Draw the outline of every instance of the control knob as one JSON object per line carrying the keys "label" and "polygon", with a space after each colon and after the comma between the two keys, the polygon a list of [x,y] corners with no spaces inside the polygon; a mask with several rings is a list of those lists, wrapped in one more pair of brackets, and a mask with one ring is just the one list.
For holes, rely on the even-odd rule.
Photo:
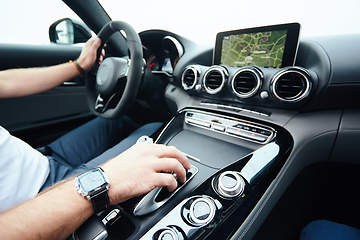
{"label": "control knob", "polygon": [[159,230],[154,234],[152,239],[157,240],[184,240],[184,238],[183,236],[177,228],[178,227],[172,226],[168,226]]}
{"label": "control knob", "polygon": [[173,229],[169,228],[165,230],[161,232],[161,233],[158,238],[158,240],[178,240],[178,239],[177,235]]}
{"label": "control knob", "polygon": [[229,198],[235,197],[240,195],[244,192],[245,186],[245,182],[244,180],[238,172],[232,171],[225,171],[219,176],[217,186],[218,191],[220,195],[224,197]]}
{"label": "control knob", "polygon": [[215,203],[209,198],[205,197],[195,199],[190,206],[190,219],[193,224],[199,226],[206,225],[211,222],[214,218],[215,217],[216,207]]}

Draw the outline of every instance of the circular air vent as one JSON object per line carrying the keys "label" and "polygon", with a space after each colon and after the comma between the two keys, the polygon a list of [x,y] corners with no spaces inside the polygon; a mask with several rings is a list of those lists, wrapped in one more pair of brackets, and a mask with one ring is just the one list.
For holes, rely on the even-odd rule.
{"label": "circular air vent", "polygon": [[186,68],[183,73],[182,76],[181,80],[183,88],[186,90],[190,90],[194,88],[197,82],[198,75],[199,73],[196,68],[192,67],[194,66],[190,66]]}
{"label": "circular air vent", "polygon": [[271,90],[275,97],[282,101],[289,102],[297,102],[303,99],[309,95],[311,88],[312,83],[311,83],[309,74],[304,70],[300,68],[292,68],[285,70],[281,71],[275,75],[272,81],[271,86]]}
{"label": "circular air vent", "polygon": [[207,93],[211,94],[215,94],[221,91],[225,84],[228,74],[227,72],[224,68],[220,67],[211,67],[204,75],[203,84],[205,89]]}
{"label": "circular air vent", "polygon": [[236,72],[232,79],[231,84],[232,89],[235,94],[239,97],[244,98],[248,98],[252,96],[259,90],[261,86],[262,74],[258,69],[254,68],[243,68]]}

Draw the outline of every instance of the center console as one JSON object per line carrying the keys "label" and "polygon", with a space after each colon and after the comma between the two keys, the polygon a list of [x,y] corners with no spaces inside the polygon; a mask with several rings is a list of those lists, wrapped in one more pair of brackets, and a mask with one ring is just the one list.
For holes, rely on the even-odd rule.
{"label": "center console", "polygon": [[145,195],[117,205],[98,215],[98,217],[106,227],[110,239],[224,239],[232,235],[232,231],[238,228],[252,209],[281,168],[292,148],[292,140],[288,132],[278,126],[237,116],[214,111],[189,108],[178,113],[167,125],[157,137],[155,142],[176,147],[188,157],[192,167],[187,173],[187,182],[178,185],[178,189],[170,193],[164,188],[157,188]]}

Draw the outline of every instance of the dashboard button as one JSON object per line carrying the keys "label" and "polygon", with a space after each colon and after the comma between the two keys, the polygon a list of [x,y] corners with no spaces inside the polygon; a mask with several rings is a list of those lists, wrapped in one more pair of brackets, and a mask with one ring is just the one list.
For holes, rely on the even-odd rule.
{"label": "dashboard button", "polygon": [[253,135],[252,137],[251,135],[251,138],[260,142],[264,142],[268,139],[265,137],[257,135]]}
{"label": "dashboard button", "polygon": [[272,133],[270,131],[264,130],[259,130],[259,133],[266,136],[270,136]]}
{"label": "dashboard button", "polygon": [[[224,117],[217,116],[208,114],[201,113],[195,112],[186,112],[185,118],[185,122],[188,124],[208,129],[215,132],[222,133],[247,140],[259,143],[264,143],[268,142],[275,137],[275,132],[269,127],[258,124],[254,124],[250,122],[240,120],[232,119],[228,119]],[[218,105],[218,103],[212,102],[203,102],[200,104],[214,104]],[[222,107],[229,107],[229,109],[233,107],[236,108],[235,105],[222,105]]]}
{"label": "dashboard button", "polygon": [[225,132],[225,128],[226,130],[225,126],[224,126],[217,124],[213,124],[212,128],[217,131],[224,132]]}
{"label": "dashboard button", "polygon": [[228,128],[227,131],[228,134],[231,134],[237,136],[241,136],[239,137],[243,136],[243,131],[241,129],[237,128]]}
{"label": "dashboard button", "polygon": [[202,197],[197,199],[191,204],[190,209],[190,219],[192,223],[199,226],[208,224],[212,221],[215,215],[216,207],[213,201],[208,198]]}
{"label": "dashboard button", "polygon": [[269,93],[266,91],[262,91],[260,94],[260,98],[263,99],[267,99],[269,97]]}
{"label": "dashboard button", "polygon": [[201,126],[206,128],[210,128],[211,127],[211,123],[209,123],[209,122],[196,119],[187,118],[187,122],[193,124]]}
{"label": "dashboard button", "polygon": [[204,201],[200,201],[195,204],[194,203],[193,209],[194,217],[198,220],[204,220],[208,218],[210,214],[211,209],[209,205],[209,204]]}

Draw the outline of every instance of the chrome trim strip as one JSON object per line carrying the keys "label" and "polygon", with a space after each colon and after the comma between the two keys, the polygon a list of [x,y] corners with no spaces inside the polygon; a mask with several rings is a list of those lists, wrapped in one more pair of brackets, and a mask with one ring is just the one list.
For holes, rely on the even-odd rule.
{"label": "chrome trim strip", "polygon": [[172,123],[177,116],[176,114],[175,116],[170,119],[172,120],[169,120],[169,121],[166,125],[162,130],[155,141],[154,142],[154,143],[158,143],[158,142],[168,128]]}
{"label": "chrome trim strip", "polygon": [[186,157],[196,161],[199,162],[201,162],[201,160],[193,156],[186,153],[182,152]]}
{"label": "chrome trim strip", "polygon": [[108,236],[108,232],[105,230],[103,231],[96,236],[93,240],[103,240],[107,238]]}
{"label": "chrome trim strip", "polygon": [[274,142],[272,142],[255,151],[250,155],[252,155],[251,159],[247,162],[240,172],[240,175],[247,181],[250,186],[256,184],[258,179],[260,178],[261,174],[266,168],[278,155],[280,151],[280,148],[278,144]]}
{"label": "chrome trim strip", "polygon": [[180,42],[175,38],[171,36],[165,36],[163,40],[170,40],[174,45],[178,53],[179,57],[182,57],[184,53],[184,50]]}

